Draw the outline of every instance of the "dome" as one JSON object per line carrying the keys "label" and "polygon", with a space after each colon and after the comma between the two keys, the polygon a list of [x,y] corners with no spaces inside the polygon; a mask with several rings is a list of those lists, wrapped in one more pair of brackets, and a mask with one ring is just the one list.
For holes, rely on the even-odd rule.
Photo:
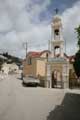
{"label": "dome", "polygon": [[52,27],[57,28],[62,27],[62,24],[61,19],[59,15],[55,15],[53,18],[52,23],[51,22]]}
{"label": "dome", "polygon": [[59,15],[57,15],[53,17],[53,21],[54,23],[57,22],[61,22],[61,19]]}

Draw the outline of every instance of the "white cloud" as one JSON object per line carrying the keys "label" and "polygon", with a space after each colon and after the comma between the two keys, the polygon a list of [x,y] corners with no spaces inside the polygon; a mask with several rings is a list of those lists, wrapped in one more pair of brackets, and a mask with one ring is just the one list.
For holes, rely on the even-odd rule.
{"label": "white cloud", "polygon": [[35,19],[35,14],[38,18],[39,13],[44,10],[46,9],[47,5],[48,5],[51,3],[47,0],[48,1],[44,0],[44,1],[42,5],[36,4],[32,7],[30,11],[27,11],[27,8],[31,6],[29,5],[32,4],[33,6],[32,0],[6,0],[0,0],[0,32],[0,42],[1,40],[0,48],[10,52],[11,53],[19,56],[23,56],[25,55],[25,51],[23,47],[23,43],[27,41],[28,39],[29,45],[29,51],[31,48],[35,50],[38,49],[38,50],[42,47],[46,46],[47,48],[47,44],[46,43],[49,38],[49,27],[44,25],[41,23],[38,25],[35,24],[30,20]]}
{"label": "white cloud", "polygon": [[[28,50],[36,50],[47,49],[48,40],[50,40],[50,36],[51,30],[50,25],[47,25],[46,23],[47,19],[44,23],[42,22],[38,24],[33,23],[32,20],[32,19],[38,18],[38,16],[42,11],[46,10],[47,6],[51,3],[50,2],[49,0],[44,0],[43,4],[41,5],[37,4],[33,5],[32,0],[0,0],[0,36],[0,48],[3,49],[5,48],[6,49],[11,53],[18,56],[23,57],[25,54],[25,50],[23,46],[23,42],[24,44],[27,40],[28,42]],[[71,8],[66,10],[62,15],[63,22],[64,26],[64,36],[70,49],[67,49],[68,53],[70,52],[74,53],[75,49],[76,38],[75,36],[74,29],[80,22],[80,14],[78,11],[80,10],[79,5],[80,7],[80,2],[78,3],[77,3]],[[72,47],[72,45],[74,49],[71,49]],[[29,12],[28,9],[28,8],[30,8]],[[32,6],[32,7],[30,6],[31,4]],[[73,45],[71,44],[72,42],[73,44]]]}
{"label": "white cloud", "polygon": [[36,4],[32,5],[31,9],[32,9],[30,13],[31,15],[35,17],[35,15],[39,15],[42,11],[45,11],[47,7],[51,2],[50,0],[44,0],[40,6],[40,4]]}
{"label": "white cloud", "polygon": [[77,39],[76,35],[75,28],[79,26],[77,25],[80,25],[80,11],[79,13],[80,9],[80,2],[75,3],[77,4],[73,4],[75,5],[71,8],[70,8],[63,12],[62,16],[63,24],[64,25],[63,28],[64,38],[66,41],[66,45],[67,53],[70,54],[75,54],[75,53],[77,50]]}

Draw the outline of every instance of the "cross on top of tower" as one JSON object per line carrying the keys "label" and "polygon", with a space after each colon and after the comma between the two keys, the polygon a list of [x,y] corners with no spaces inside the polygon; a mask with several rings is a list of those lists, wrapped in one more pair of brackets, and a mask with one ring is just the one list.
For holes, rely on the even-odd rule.
{"label": "cross on top of tower", "polygon": [[56,15],[57,13],[58,15],[59,10],[57,7],[55,10]]}

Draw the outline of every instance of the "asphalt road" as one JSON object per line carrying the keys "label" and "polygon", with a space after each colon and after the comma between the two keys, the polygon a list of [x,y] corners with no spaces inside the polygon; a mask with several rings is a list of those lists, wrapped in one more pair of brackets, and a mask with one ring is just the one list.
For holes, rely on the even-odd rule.
{"label": "asphalt road", "polygon": [[13,76],[7,76],[2,80],[0,80],[0,120],[47,120],[47,118],[52,110],[54,110],[56,106],[62,105],[61,104],[64,98],[66,92],[64,90],[56,89],[50,89],[37,87],[35,88],[23,87],[22,82],[19,78],[19,76],[11,75]]}

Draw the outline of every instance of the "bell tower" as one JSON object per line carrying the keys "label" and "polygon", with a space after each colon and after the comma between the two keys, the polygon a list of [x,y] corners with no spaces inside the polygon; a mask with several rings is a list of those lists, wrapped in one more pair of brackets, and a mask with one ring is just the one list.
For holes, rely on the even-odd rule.
{"label": "bell tower", "polygon": [[46,75],[47,85],[50,85],[51,89],[52,88],[56,87],[61,88],[59,87],[64,88],[68,88],[69,86],[69,62],[67,57],[65,56],[64,55],[64,41],[62,33],[62,29],[63,29],[62,25],[62,21],[59,15],[58,14],[58,9],[54,10],[56,11],[56,15],[53,18],[51,25],[51,33],[52,31],[50,46],[51,55],[48,59],[46,66]]}
{"label": "bell tower", "polygon": [[56,11],[56,14],[53,18],[51,25],[51,34],[52,32],[51,39],[51,48],[52,56],[55,57],[63,57],[64,55],[63,48],[64,50],[64,41],[62,35],[62,22],[60,16],[58,14],[58,9],[54,10]]}

